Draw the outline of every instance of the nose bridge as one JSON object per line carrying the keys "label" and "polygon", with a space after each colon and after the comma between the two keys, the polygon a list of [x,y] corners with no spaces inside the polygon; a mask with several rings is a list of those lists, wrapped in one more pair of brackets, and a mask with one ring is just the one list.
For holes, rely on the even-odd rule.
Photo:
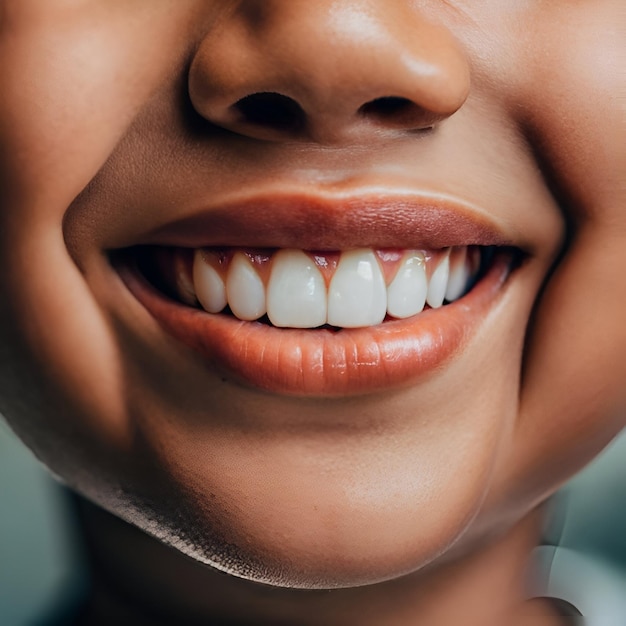
{"label": "nose bridge", "polygon": [[196,109],[210,121],[237,131],[257,136],[300,132],[304,129],[315,134],[339,135],[366,122],[378,128],[425,128],[452,114],[464,103],[469,90],[469,65],[457,42],[447,29],[427,21],[409,1],[400,0],[242,0],[235,11],[205,37],[193,61],[190,74],[190,94]]}

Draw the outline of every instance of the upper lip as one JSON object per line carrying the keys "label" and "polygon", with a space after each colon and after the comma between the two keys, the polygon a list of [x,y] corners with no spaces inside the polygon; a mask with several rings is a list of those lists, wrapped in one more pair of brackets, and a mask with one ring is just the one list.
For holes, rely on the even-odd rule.
{"label": "upper lip", "polygon": [[263,193],[209,205],[159,226],[142,238],[142,244],[179,246],[192,248],[213,247],[297,248],[307,250],[340,250],[359,247],[384,248],[431,249],[469,245],[496,246],[514,246],[512,239],[492,218],[475,207],[457,200],[435,194],[391,193],[384,191],[369,190],[361,193]]}

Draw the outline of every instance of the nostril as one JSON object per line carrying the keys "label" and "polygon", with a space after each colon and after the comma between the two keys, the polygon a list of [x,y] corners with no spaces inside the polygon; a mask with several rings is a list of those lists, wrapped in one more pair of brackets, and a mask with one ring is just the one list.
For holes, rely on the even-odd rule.
{"label": "nostril", "polygon": [[415,105],[407,98],[390,96],[388,97],[381,97],[368,102],[360,107],[359,111],[362,115],[382,118],[386,118],[398,115],[406,112]]}
{"label": "nostril", "polygon": [[231,107],[244,123],[292,132],[301,130],[305,126],[306,115],[301,106],[291,98],[278,93],[264,92],[252,94],[240,99]]}
{"label": "nostril", "polygon": [[386,97],[381,97],[370,101],[361,106],[358,111],[360,115],[374,120],[390,127],[413,127],[414,129],[425,130],[431,129],[438,117],[424,109],[411,100],[403,97],[391,96]]}

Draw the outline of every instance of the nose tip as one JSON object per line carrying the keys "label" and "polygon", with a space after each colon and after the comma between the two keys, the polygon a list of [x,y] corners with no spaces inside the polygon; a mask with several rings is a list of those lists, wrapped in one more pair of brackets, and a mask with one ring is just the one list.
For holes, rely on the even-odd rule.
{"label": "nose tip", "polygon": [[386,0],[315,0],[243,0],[238,7],[207,34],[194,57],[189,73],[189,91],[192,103],[197,112],[212,123],[246,136],[275,141],[299,139],[319,142],[366,141],[374,136],[431,128],[457,111],[467,99],[470,78],[468,61],[449,30],[427,21],[411,3]]}

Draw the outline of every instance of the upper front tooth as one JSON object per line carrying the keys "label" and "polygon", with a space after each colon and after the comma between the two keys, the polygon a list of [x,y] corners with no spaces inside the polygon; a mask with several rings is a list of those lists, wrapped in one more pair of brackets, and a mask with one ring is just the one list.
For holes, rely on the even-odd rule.
{"label": "upper front tooth", "polygon": [[230,264],[226,282],[226,291],[228,302],[233,313],[238,319],[249,321],[258,319],[266,313],[266,306],[265,289],[262,281],[246,255],[241,252],[236,252]]}
{"label": "upper front tooth", "polygon": [[448,249],[431,276],[428,289],[427,298],[427,303],[433,308],[438,308],[442,306],[444,300],[447,287],[449,272],[449,249]]}
{"label": "upper front tooth", "polygon": [[395,277],[389,286],[387,292],[388,301],[387,308],[389,315],[401,319],[412,316],[422,311],[425,305],[428,288],[424,255],[418,251],[406,256]]}
{"label": "upper front tooth", "polygon": [[226,292],[224,283],[218,272],[204,259],[202,250],[197,250],[194,255],[193,272],[193,280],[197,299],[205,310],[211,313],[217,313],[223,310],[227,304]]}
{"label": "upper front tooth", "polygon": [[373,251],[365,249],[343,252],[329,287],[328,302],[328,323],[334,326],[349,328],[364,327],[381,323],[385,318],[387,306],[386,285],[379,264]]}
{"label": "upper front tooth", "polygon": [[277,252],[273,259],[272,268],[267,291],[267,308],[268,316],[273,325],[280,327],[305,328],[311,328],[324,325],[327,319],[327,305],[326,286],[321,273],[311,258],[301,251],[285,249]]}
{"label": "upper front tooth", "polygon": [[467,247],[462,247],[452,250],[450,264],[450,272],[445,296],[445,300],[451,302],[461,297],[465,292],[470,275],[467,259]]}

